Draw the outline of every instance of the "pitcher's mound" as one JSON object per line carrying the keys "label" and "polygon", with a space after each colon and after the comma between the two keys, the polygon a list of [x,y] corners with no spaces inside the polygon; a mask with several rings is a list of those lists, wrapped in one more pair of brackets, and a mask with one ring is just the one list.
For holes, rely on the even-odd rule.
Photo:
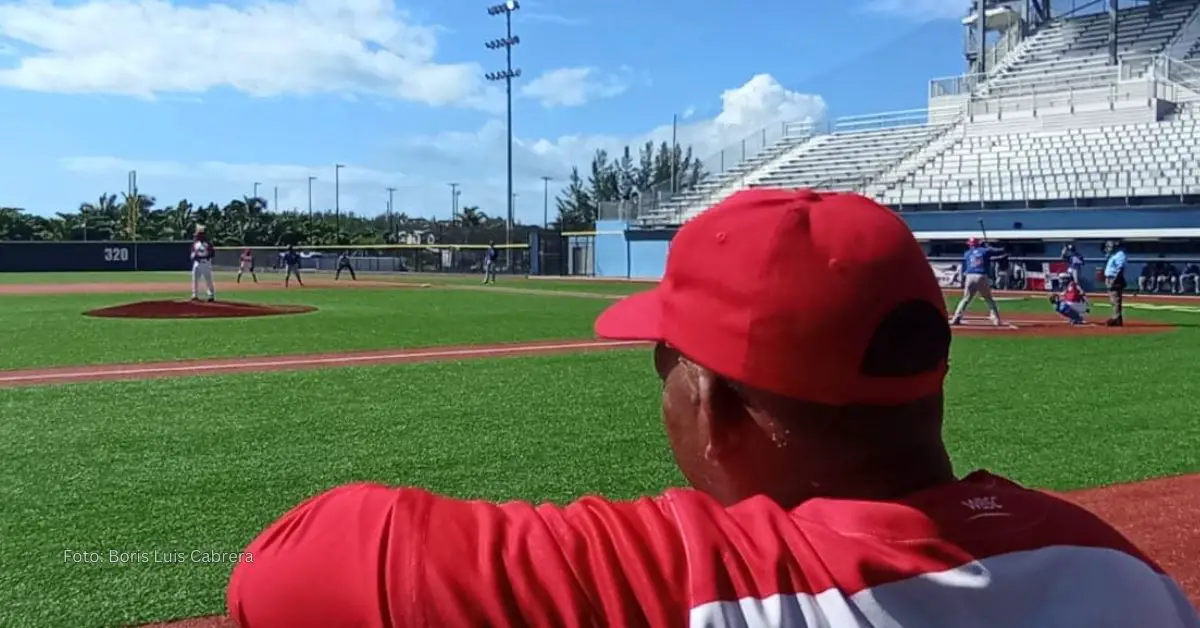
{"label": "pitcher's mound", "polygon": [[193,318],[254,317],[295,314],[317,311],[316,307],[301,305],[270,305],[218,300],[214,302],[191,300],[158,300],[139,302],[92,310],[84,313],[89,316],[123,318],[158,319]]}

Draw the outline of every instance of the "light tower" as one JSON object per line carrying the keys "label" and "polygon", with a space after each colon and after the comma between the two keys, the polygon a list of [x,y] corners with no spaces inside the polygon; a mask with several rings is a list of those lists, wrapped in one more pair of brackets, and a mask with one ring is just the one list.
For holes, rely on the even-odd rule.
{"label": "light tower", "polygon": [[491,16],[504,15],[507,33],[504,38],[491,40],[484,44],[490,50],[504,49],[506,56],[506,65],[503,71],[486,73],[485,78],[490,81],[501,81],[505,83],[507,103],[506,107],[507,119],[507,187],[506,191],[507,205],[506,232],[506,266],[511,269],[511,235],[514,217],[513,194],[513,175],[512,152],[513,144],[512,109],[512,80],[521,76],[521,70],[512,66],[512,48],[520,43],[520,38],[512,34],[512,14],[521,7],[516,0],[507,0],[506,3],[490,6],[487,10]]}

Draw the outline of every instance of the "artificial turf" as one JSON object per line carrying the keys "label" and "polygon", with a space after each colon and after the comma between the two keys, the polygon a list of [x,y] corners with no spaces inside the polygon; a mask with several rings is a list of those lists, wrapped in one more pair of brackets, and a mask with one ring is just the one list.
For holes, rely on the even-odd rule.
{"label": "artificial turf", "polygon": [[[658,424],[658,388],[645,350],[575,355],[0,389],[0,458],[5,472],[0,513],[0,623],[5,626],[105,626],[221,612],[229,563],[109,563],[109,552],[238,552],[260,528],[305,496],[338,483],[359,480],[414,484],[461,497],[565,501],[587,492],[627,498],[681,483]],[[984,466],[1034,486],[1063,490],[1200,470],[1200,426],[1189,407],[1200,395],[1199,317],[1195,311],[1131,309],[1130,314],[1174,322],[1182,328],[1170,334],[1072,338],[957,338],[947,390],[947,439],[961,471]],[[394,347],[588,336],[603,300],[459,290],[312,289],[303,291],[254,293],[254,301],[315,303],[319,314],[277,318],[197,321],[121,321],[115,326],[87,328],[100,320],[80,316],[81,309],[132,300],[129,295],[6,296],[0,319],[9,333],[0,349],[0,367]],[[1001,302],[1004,312],[1047,311],[1044,300]],[[101,563],[75,563],[63,551],[98,552]]]}
{"label": "artificial turf", "polygon": [[[658,387],[645,350],[607,353],[28,388],[0,390],[0,460],[5,460],[6,482],[0,485],[0,555],[11,558],[0,572],[0,607],[8,612],[7,626],[109,625],[220,612],[230,564],[109,563],[109,552],[238,552],[262,526],[305,497],[337,483],[360,480],[411,484],[462,497],[564,501],[588,492],[628,498],[681,483],[658,423]],[[946,435],[960,471],[984,466],[1035,486],[1064,490],[1200,469],[1200,426],[1187,409],[1200,394],[1200,378],[1179,377],[1197,367],[1195,353],[1174,335],[1090,339],[956,340],[948,392]],[[1102,367],[1114,355],[1124,355],[1127,376],[1113,379]],[[99,552],[99,563],[74,563],[63,551]]]}
{"label": "artificial turf", "polygon": [[318,306],[319,311],[303,315],[231,319],[154,320],[98,318],[81,315],[85,310],[147,299],[164,299],[164,294],[77,294],[4,297],[0,323],[7,335],[0,353],[0,369],[221,357],[253,356],[544,340],[592,337],[592,321],[608,302],[604,300],[518,294],[482,290],[362,288],[311,288],[238,294],[239,299],[268,303],[297,303]]}

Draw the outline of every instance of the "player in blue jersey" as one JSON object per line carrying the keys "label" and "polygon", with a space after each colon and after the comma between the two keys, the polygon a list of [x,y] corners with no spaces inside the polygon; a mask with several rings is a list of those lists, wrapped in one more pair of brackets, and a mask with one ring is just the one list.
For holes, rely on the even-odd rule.
{"label": "player in blue jersey", "polygon": [[498,251],[495,245],[494,241],[490,241],[485,254],[483,265],[485,277],[482,284],[494,284],[496,279],[496,268],[498,260]]}
{"label": "player in blue jersey", "polygon": [[963,276],[963,296],[949,322],[953,325],[959,325],[967,308],[977,295],[982,297],[987,305],[991,322],[995,326],[1002,326],[999,310],[992,294],[989,273],[991,272],[993,257],[1005,254],[1002,250],[991,247],[975,238],[970,238],[967,243],[968,248],[964,254],[962,270]]}

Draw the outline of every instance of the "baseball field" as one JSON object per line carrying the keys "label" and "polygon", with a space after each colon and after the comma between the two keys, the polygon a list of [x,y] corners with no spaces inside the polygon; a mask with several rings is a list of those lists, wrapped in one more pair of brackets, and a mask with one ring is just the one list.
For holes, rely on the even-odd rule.
{"label": "baseball field", "polygon": [[[498,286],[480,286],[476,277],[363,278],[356,282],[313,276],[304,288],[282,289],[277,275],[234,286],[230,275],[219,277],[218,298],[267,305],[307,305],[315,312],[247,318],[135,319],[84,316],[96,308],[187,296],[187,274],[0,275],[0,557],[0,625],[13,627],[126,626],[220,615],[231,562],[254,535],[289,507],[335,484],[360,480],[412,484],[459,497],[564,501],[592,492],[623,499],[681,484],[658,420],[659,387],[645,346],[594,340],[591,321],[614,297],[648,288],[638,283],[501,278]],[[986,468],[1032,486],[1063,492],[1112,520],[1174,574],[1200,603],[1200,327],[1200,300],[1133,298],[1126,328],[1071,327],[1051,318],[1045,297],[1009,295],[999,304],[1012,327],[996,329],[979,325],[983,310],[956,333],[947,395],[947,439],[959,471]],[[1101,321],[1108,313],[1098,302],[1091,316]]]}

